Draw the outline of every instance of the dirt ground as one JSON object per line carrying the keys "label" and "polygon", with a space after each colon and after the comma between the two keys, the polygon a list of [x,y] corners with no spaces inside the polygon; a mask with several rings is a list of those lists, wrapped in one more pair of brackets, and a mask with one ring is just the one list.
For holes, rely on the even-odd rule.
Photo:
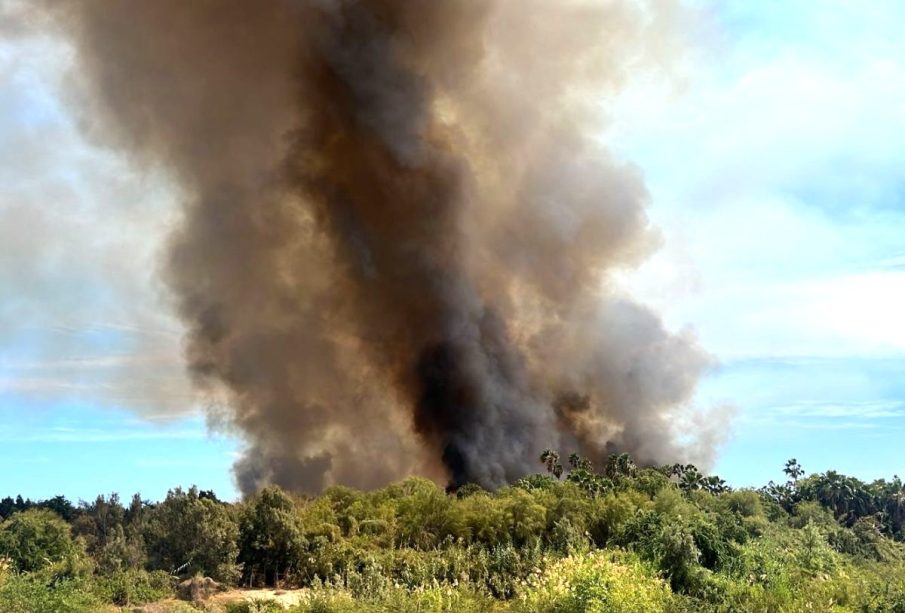
{"label": "dirt ground", "polygon": [[229,602],[263,600],[270,600],[275,601],[286,607],[292,606],[298,604],[306,590],[302,589],[294,590],[252,589],[234,589],[215,595],[206,602],[214,604],[225,604]]}

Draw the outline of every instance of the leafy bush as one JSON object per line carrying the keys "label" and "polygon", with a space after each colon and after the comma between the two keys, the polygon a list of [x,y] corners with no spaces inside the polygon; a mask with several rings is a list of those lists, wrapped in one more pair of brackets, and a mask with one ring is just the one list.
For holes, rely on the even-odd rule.
{"label": "leafy bush", "polygon": [[291,609],[291,613],[382,613],[388,611],[403,613],[476,613],[494,610],[497,603],[485,595],[466,588],[444,585],[434,585],[411,590],[391,586],[377,596],[354,597],[350,592],[333,588],[320,588],[309,591],[299,605]]}
{"label": "leafy bush", "polygon": [[164,571],[123,570],[100,576],[96,580],[95,593],[106,602],[121,606],[154,602],[173,595],[173,578]]}
{"label": "leafy bush", "polygon": [[106,610],[106,604],[93,592],[93,586],[89,580],[84,578],[68,578],[48,584],[44,577],[34,574],[26,574],[8,577],[0,586],[0,609],[5,613],[78,613]]}
{"label": "leafy bush", "polygon": [[635,551],[644,559],[655,564],[669,579],[673,590],[680,592],[692,589],[700,565],[701,553],[696,544],[693,534],[683,522],[676,518],[670,518],[655,511],[646,511],[639,514],[626,523],[616,542]]}
{"label": "leafy bush", "polygon": [[0,575],[0,611],[7,613],[61,612],[94,611],[103,608],[104,604],[102,600],[95,592],[92,573],[92,563],[82,555],[69,554],[63,559],[43,566],[40,570],[20,574],[8,570]]}
{"label": "leafy bush", "polygon": [[424,549],[437,546],[448,536],[456,536],[464,533],[460,515],[451,513],[451,504],[446,494],[433,482],[422,478],[412,478],[403,483],[409,494],[400,499],[397,514],[397,537],[400,544]]}
{"label": "leafy bush", "polygon": [[286,609],[280,604],[272,600],[254,599],[250,601],[232,602],[226,604],[225,609],[225,613],[283,613]]}
{"label": "leafy bush", "polygon": [[518,609],[527,612],[589,612],[644,613],[665,611],[672,601],[672,594],[668,585],[659,578],[637,558],[624,552],[613,551],[609,552],[596,552],[588,556],[568,557],[552,565],[544,572],[532,576],[528,583],[528,588],[518,600]]}
{"label": "leafy bush", "polygon": [[69,525],[53,512],[42,509],[32,509],[14,514],[0,525],[0,556],[9,559],[14,569],[21,572],[35,571],[71,556],[83,553],[83,549],[71,537]]}

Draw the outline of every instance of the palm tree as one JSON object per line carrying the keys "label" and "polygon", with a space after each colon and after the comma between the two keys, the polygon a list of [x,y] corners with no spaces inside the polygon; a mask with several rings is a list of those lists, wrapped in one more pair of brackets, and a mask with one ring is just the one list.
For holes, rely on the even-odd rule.
{"label": "palm tree", "polygon": [[684,466],[681,475],[679,485],[682,490],[689,491],[700,489],[705,481],[703,476],[694,465],[689,464]]}
{"label": "palm tree", "polygon": [[620,474],[627,477],[633,477],[637,471],[637,467],[629,453],[622,453],[617,458],[617,466]]}
{"label": "palm tree", "polygon": [[823,504],[833,510],[834,514],[838,519],[844,512],[846,499],[850,492],[846,491],[846,485],[839,474],[835,471],[827,471],[821,480],[818,482],[817,489],[818,500]]}
{"label": "palm tree", "polygon": [[635,475],[637,471],[637,467],[634,462],[630,454],[626,453],[622,453],[617,455],[610,455],[608,459],[605,471],[606,476],[614,480],[624,477],[631,477]]}
{"label": "palm tree", "polygon": [[560,478],[563,471],[562,465],[559,461],[559,455],[557,451],[547,448],[541,453],[540,460],[546,467],[547,471],[553,474],[558,479]]}
{"label": "palm tree", "polygon": [[702,488],[713,494],[720,494],[729,491],[729,487],[724,480],[715,475],[704,477],[701,484]]}
{"label": "palm tree", "polygon": [[803,467],[798,462],[796,458],[791,458],[786,463],[783,471],[790,479],[789,483],[794,486],[794,485],[805,473]]}
{"label": "palm tree", "polygon": [[874,483],[880,486],[876,494],[877,506],[881,508],[885,516],[887,525],[890,535],[895,536],[901,534],[905,523],[905,485],[898,476],[894,476],[892,481],[888,483],[884,481]]}
{"label": "palm tree", "polygon": [[582,469],[587,471],[591,471],[592,467],[591,462],[587,459],[582,457],[577,453],[573,453],[569,455],[568,461],[570,466],[573,470]]}

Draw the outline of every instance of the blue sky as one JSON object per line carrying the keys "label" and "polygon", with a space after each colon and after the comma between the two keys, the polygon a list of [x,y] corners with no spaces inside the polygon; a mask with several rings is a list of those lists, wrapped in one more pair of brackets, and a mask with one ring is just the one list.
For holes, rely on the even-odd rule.
{"label": "blue sky", "polygon": [[868,479],[905,472],[905,458],[898,450],[905,426],[905,254],[905,148],[905,47],[898,32],[905,23],[905,6],[892,2],[697,2],[703,13],[687,34],[694,40],[680,76],[668,84],[656,81],[639,84],[623,100],[610,138],[621,154],[643,168],[653,197],[652,216],[665,235],[662,251],[625,280],[630,291],[656,307],[674,327],[693,326],[703,345],[721,361],[721,367],[700,386],[699,403],[727,400],[739,408],[732,437],[715,469],[735,484],[758,484],[776,475],[785,458],[796,456],[808,470],[840,469]]}
{"label": "blue sky", "polygon": [[[905,474],[905,456],[899,450],[905,431],[905,268],[905,123],[905,5],[895,2],[796,1],[720,2],[695,0],[685,26],[686,52],[669,78],[648,72],[636,78],[616,104],[606,139],[618,154],[641,168],[652,194],[651,217],[662,233],[662,248],[646,264],[620,277],[624,290],[658,309],[673,329],[691,328],[722,365],[703,381],[696,402],[703,407],[727,402],[737,408],[733,434],[714,469],[734,485],[757,485],[781,476],[782,462],[795,455],[809,472],[834,468],[866,478]],[[74,66],[71,49],[47,36],[0,37],[0,464],[0,493],[44,498],[61,492],[76,500],[115,490],[159,499],[169,486],[193,484],[235,497],[229,468],[241,444],[226,432],[210,433],[179,365],[181,327],[171,316],[154,273],[165,235],[178,219],[177,194],[156,168],[137,169],[90,142],[90,118],[72,114],[61,91]]]}

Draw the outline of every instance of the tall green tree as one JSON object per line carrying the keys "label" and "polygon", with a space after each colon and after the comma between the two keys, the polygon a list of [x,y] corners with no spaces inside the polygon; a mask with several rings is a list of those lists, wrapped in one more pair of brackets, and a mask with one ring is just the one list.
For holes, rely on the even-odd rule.
{"label": "tall green tree", "polygon": [[205,574],[219,581],[231,582],[239,577],[239,569],[236,563],[238,552],[238,524],[229,506],[206,497],[201,497],[197,488],[193,486],[187,491],[177,488],[168,492],[166,499],[150,511],[143,531],[150,567],[184,575]]}
{"label": "tall green tree", "polygon": [[244,582],[249,585],[265,584],[274,585],[297,571],[307,548],[307,541],[303,533],[299,515],[293,499],[275,485],[264,489],[245,503],[239,514],[239,561],[242,565]]}
{"label": "tall green tree", "polygon": [[125,517],[125,511],[117,493],[111,493],[109,497],[102,495],[97,496],[93,503],[81,503],[78,515],[73,523],[74,533],[84,539],[89,553],[94,556],[98,556],[118,530],[122,528]]}

